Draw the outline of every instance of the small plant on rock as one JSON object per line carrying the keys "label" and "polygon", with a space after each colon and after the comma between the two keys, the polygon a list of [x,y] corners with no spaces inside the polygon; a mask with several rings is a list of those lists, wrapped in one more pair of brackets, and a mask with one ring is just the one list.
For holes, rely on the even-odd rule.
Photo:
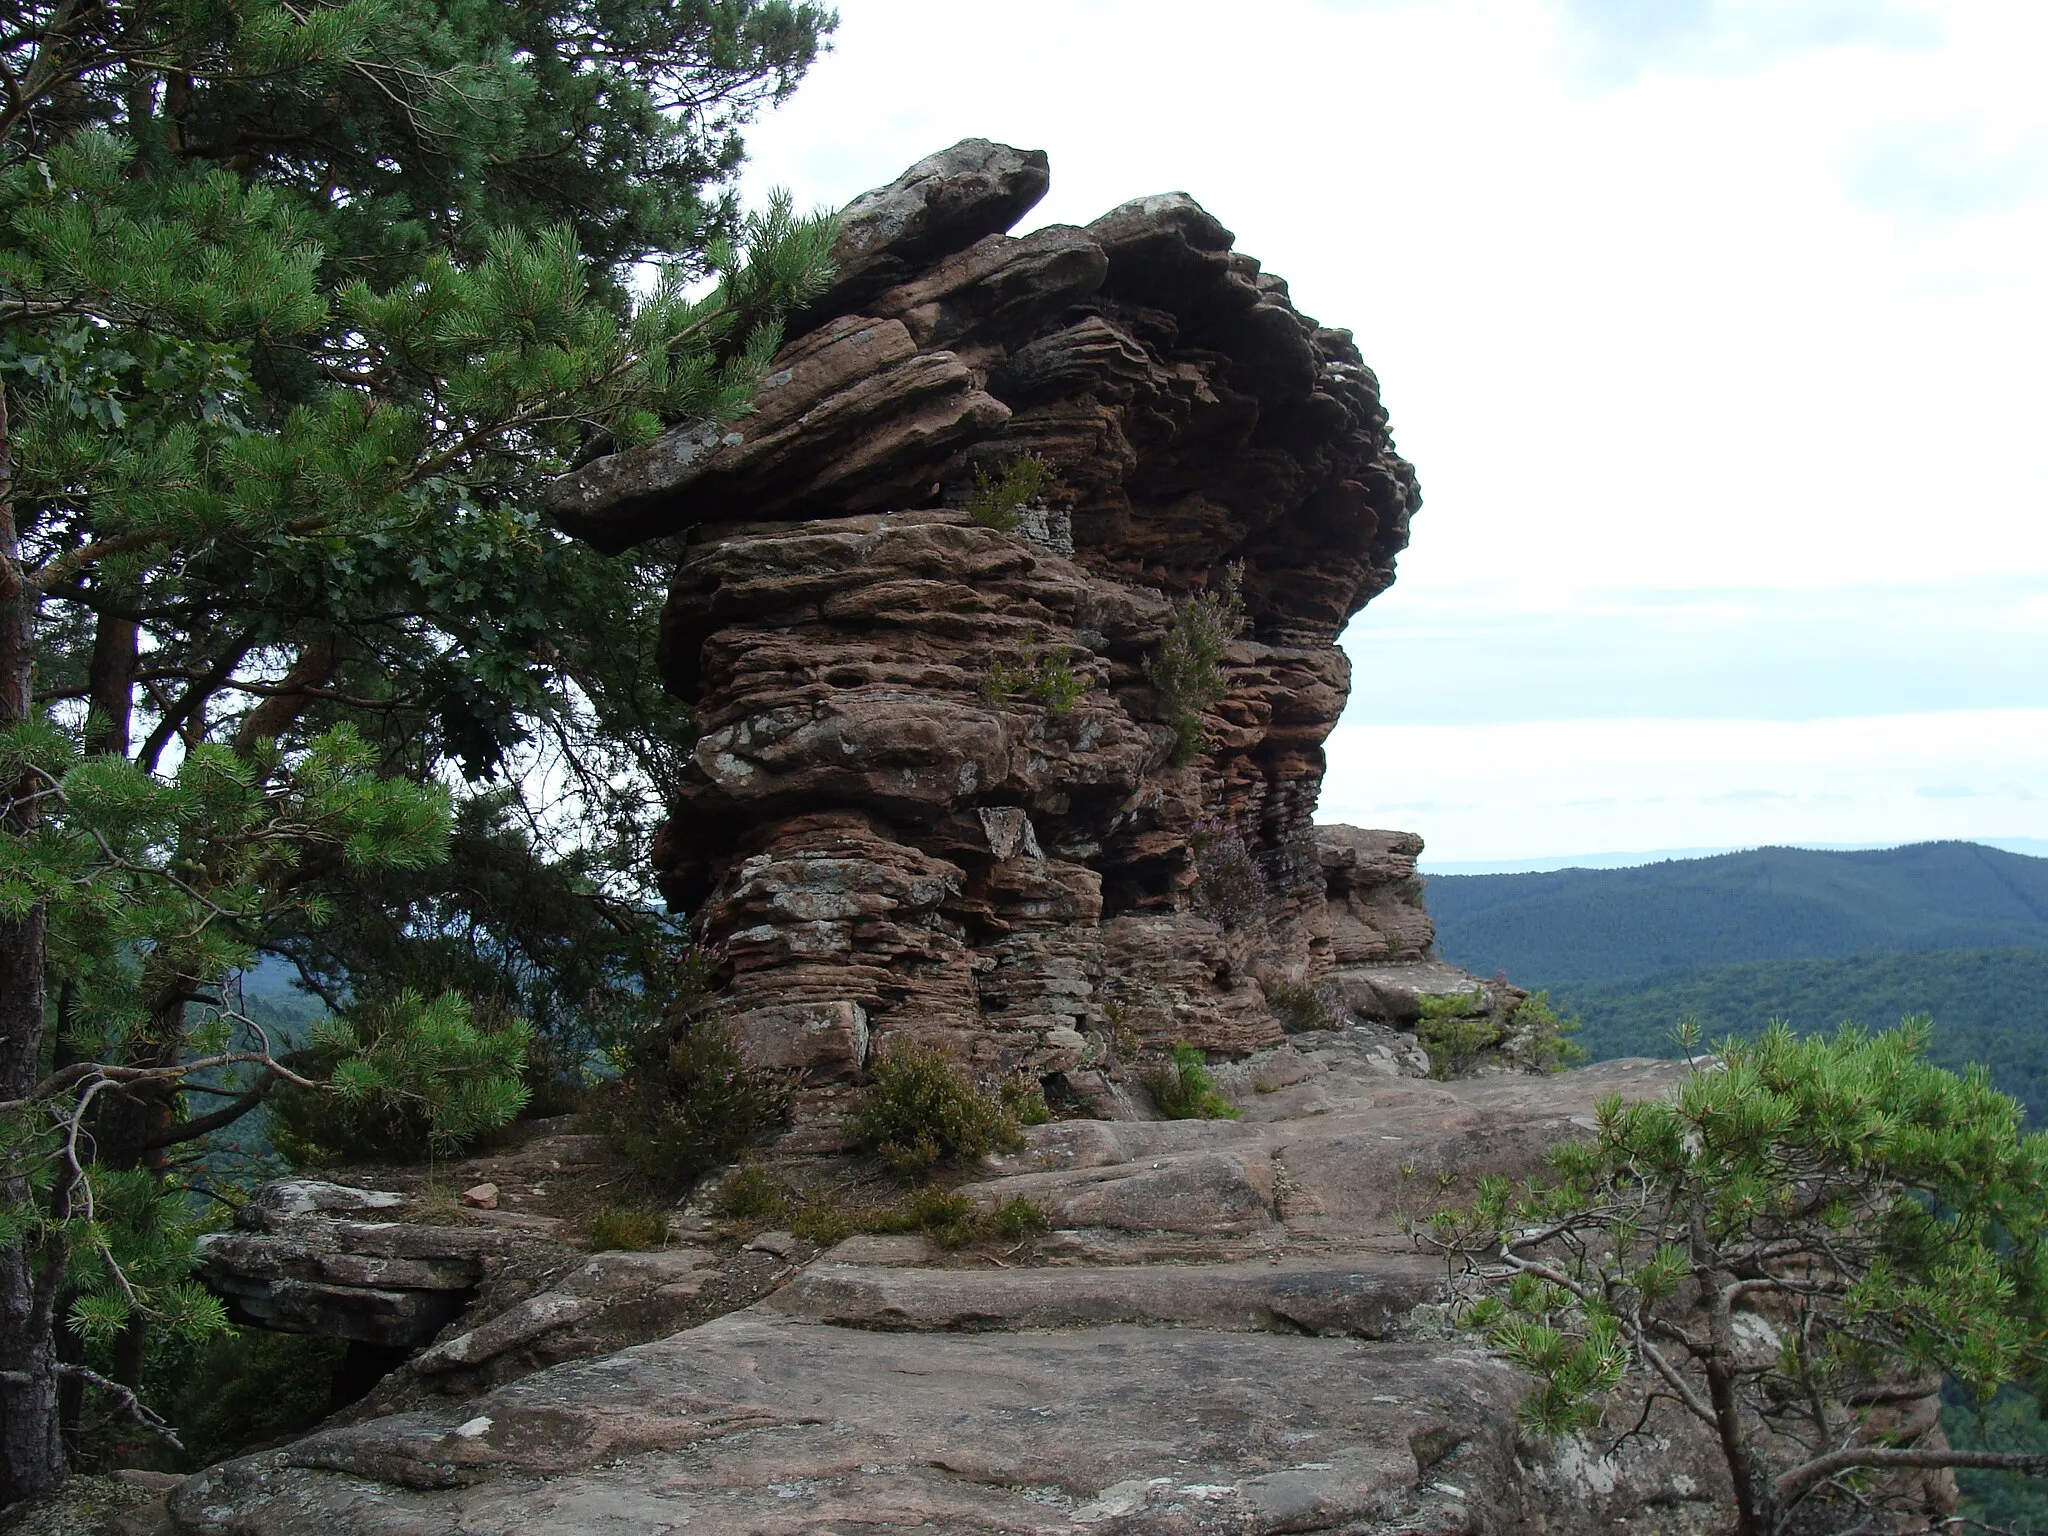
{"label": "small plant on rock", "polygon": [[1547,992],[1539,991],[1520,1003],[1509,1018],[1509,1032],[1518,1052],[1533,1071],[1557,1072],[1585,1061],[1587,1052],[1568,1037],[1583,1027],[1577,1015],[1561,1016],[1550,1003]]}
{"label": "small plant on rock", "polygon": [[668,1239],[668,1222],[662,1212],[629,1206],[608,1206],[600,1209],[591,1215],[586,1228],[586,1246],[591,1251],[647,1251],[661,1248]]}
{"label": "small plant on rock", "polygon": [[860,1205],[830,1198],[812,1200],[797,1210],[790,1228],[798,1236],[827,1247],[857,1233],[921,1233],[943,1247],[956,1248],[978,1240],[1019,1241],[1050,1229],[1050,1221],[1043,1210],[1025,1197],[1017,1197],[992,1212],[978,1212],[967,1197],[934,1187],[924,1187],[887,1203]]}
{"label": "small plant on rock", "polygon": [[1008,1240],[1019,1241],[1050,1230],[1050,1219],[1044,1210],[1026,1197],[1016,1196],[997,1208],[987,1220],[987,1224],[994,1234]]}
{"label": "small plant on rock", "polygon": [[708,1170],[732,1162],[785,1120],[792,1088],[782,1075],[750,1065],[732,1044],[724,1028],[713,1019],[681,1017],[671,1019],[620,1044],[612,1053],[621,1074],[608,1088],[598,1118],[643,1176],[662,1186],[682,1186]]}
{"label": "small plant on rock", "polygon": [[977,1234],[977,1214],[971,1200],[964,1196],[940,1189],[928,1187],[913,1191],[907,1203],[908,1215],[916,1230],[921,1231],[943,1247],[958,1248],[973,1240]]}
{"label": "small plant on rock", "polygon": [[1176,603],[1172,620],[1158,651],[1146,667],[1146,676],[1164,706],[1175,740],[1172,761],[1186,765],[1204,753],[1208,744],[1202,713],[1228,696],[1228,686],[1223,667],[1227,645],[1243,631],[1247,617],[1239,591],[1243,566],[1234,564],[1227,568],[1219,589],[1188,595]]}
{"label": "small plant on rock", "polygon": [[1026,454],[1013,459],[998,477],[991,478],[985,469],[976,468],[975,490],[964,507],[970,519],[978,525],[1005,532],[1015,531],[1019,524],[1021,511],[1052,483],[1053,477],[1050,467],[1034,456]]}
{"label": "small plant on rock", "polygon": [[1223,1097],[1207,1068],[1204,1053],[1197,1047],[1184,1042],[1174,1046],[1144,1079],[1156,1106],[1170,1119],[1239,1119],[1242,1114]]}
{"label": "small plant on rock", "polygon": [[1331,998],[1307,985],[1280,983],[1265,988],[1269,1008],[1288,1034],[1334,1030],[1343,1027],[1344,1009]]}
{"label": "small plant on rock", "polygon": [[772,1218],[783,1213],[789,1205],[790,1195],[786,1187],[757,1162],[746,1162],[733,1169],[723,1180],[713,1198],[714,1209],[725,1219],[735,1222],[752,1222]]}
{"label": "small plant on rock", "polygon": [[1059,715],[1071,710],[1085,693],[1087,684],[1066,655],[1042,655],[1027,647],[1018,666],[996,659],[989,663],[980,687],[982,700],[997,707],[1016,699],[1029,699],[1044,705],[1050,714]]}
{"label": "small plant on rock", "polygon": [[1246,928],[1264,916],[1270,894],[1266,879],[1243,835],[1231,824],[1214,818],[1198,822],[1188,837],[1196,872],[1193,894],[1195,909],[1228,929]]}
{"label": "small plant on rock", "polygon": [[1012,1078],[1000,1083],[998,1090],[999,1099],[1005,1111],[1009,1113],[1020,1126],[1034,1126],[1049,1123],[1053,1117],[1043,1087],[1036,1079]]}
{"label": "small plant on rock", "polygon": [[1500,1043],[1503,1034],[1496,1020],[1485,1012],[1486,996],[1483,985],[1470,993],[1422,998],[1416,1038],[1430,1057],[1430,1077],[1447,1081],[1467,1074],[1488,1051]]}
{"label": "small plant on rock", "polygon": [[906,1178],[921,1178],[940,1163],[958,1161],[1021,1146],[1018,1118],[1004,1106],[1000,1095],[977,1087],[960,1065],[937,1048],[899,1040],[878,1053],[851,1125],[856,1142]]}
{"label": "small plant on rock", "polygon": [[1066,655],[1040,657],[1034,660],[1027,690],[1033,699],[1043,704],[1052,714],[1063,714],[1072,709],[1085,691],[1085,685]]}

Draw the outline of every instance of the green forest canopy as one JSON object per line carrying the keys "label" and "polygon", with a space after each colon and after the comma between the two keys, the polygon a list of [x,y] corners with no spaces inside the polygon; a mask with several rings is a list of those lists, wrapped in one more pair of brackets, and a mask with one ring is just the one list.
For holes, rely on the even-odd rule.
{"label": "green forest canopy", "polygon": [[1546,873],[1431,877],[1426,898],[1445,957],[1482,975],[1504,970],[1519,984],[1550,988],[1565,982],[1641,977],[1685,967],[1907,950],[2048,946],[2048,862],[1962,841],[1853,852],[1771,848],[1621,869],[1571,869]]}

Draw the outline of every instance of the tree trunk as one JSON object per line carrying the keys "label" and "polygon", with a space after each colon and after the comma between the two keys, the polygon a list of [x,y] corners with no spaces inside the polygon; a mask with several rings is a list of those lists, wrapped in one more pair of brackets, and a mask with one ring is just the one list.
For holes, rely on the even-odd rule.
{"label": "tree trunk", "polygon": [[1761,1481],[1752,1448],[1744,1432],[1741,1404],[1732,1367],[1737,1348],[1729,1305],[1715,1269],[1717,1256],[1708,1236],[1702,1209],[1696,1198],[1688,1215],[1690,1251],[1699,1288],[1699,1302],[1708,1317],[1711,1350],[1702,1361],[1720,1445],[1730,1475],[1737,1516],[1736,1536],[1770,1536],[1773,1521],[1769,1485]]}
{"label": "tree trunk", "polygon": [[[0,1504],[36,1495],[62,1482],[67,1470],[60,1436],[52,1316],[59,1277],[49,1274],[50,1255],[20,1241],[0,1252]],[[37,907],[15,920],[0,919],[0,1099],[26,1098],[38,1081],[45,1000],[44,959],[45,913]],[[26,721],[32,713],[33,631],[36,597],[24,566],[11,492],[11,445],[4,392],[0,390],[0,730]],[[24,838],[34,827],[37,812],[26,781],[0,787],[0,836]],[[29,1198],[25,1179],[0,1178],[0,1199],[11,1203]]]}
{"label": "tree trunk", "polygon": [[278,691],[267,696],[245,715],[234,737],[233,750],[246,759],[261,740],[279,737],[296,722],[312,701],[311,690],[323,687],[332,679],[339,658],[333,636],[322,636],[303,643],[293,664],[278,685]]}
{"label": "tree trunk", "polygon": [[126,756],[130,748],[134,682],[138,664],[139,624],[133,619],[103,610],[97,614],[89,677],[89,715],[85,747],[88,752]]}

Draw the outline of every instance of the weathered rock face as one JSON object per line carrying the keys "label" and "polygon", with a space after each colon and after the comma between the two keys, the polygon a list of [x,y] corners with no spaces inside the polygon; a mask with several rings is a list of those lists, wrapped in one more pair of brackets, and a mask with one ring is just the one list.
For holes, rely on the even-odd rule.
{"label": "weathered rock face", "polygon": [[[1511,1075],[1442,1084],[1405,1079],[1374,1053],[1372,1028],[1354,1025],[1260,1053],[1241,1122],[1064,1122],[1032,1128],[1022,1150],[986,1161],[962,1193],[986,1206],[1029,1193],[1060,1227],[1003,1256],[943,1256],[921,1238],[853,1237],[825,1254],[799,1250],[759,1301],[670,1336],[491,1384],[465,1401],[416,1393],[406,1411],[340,1424],[190,1478],[170,1501],[176,1529],[211,1536],[339,1536],[372,1532],[470,1536],[677,1529],[727,1534],[921,1530],[1015,1536],[1107,1531],[1136,1536],[1264,1536],[1307,1531],[1502,1536],[1617,1529],[1680,1536],[1721,1528],[1714,1443],[1666,1403],[1609,1455],[1573,1442],[1550,1456],[1516,1444],[1515,1412],[1529,1381],[1445,1324],[1443,1263],[1414,1253],[1401,1222],[1488,1172],[1519,1178],[1586,1121],[1602,1095],[1663,1092],[1684,1073],[1675,1063],[1617,1062],[1558,1077]],[[599,1290],[597,1269],[702,1273],[701,1249],[597,1257],[493,1319],[463,1319],[412,1367],[436,1386],[454,1386],[463,1359],[524,1330],[549,1327]],[[762,1235],[752,1246],[788,1251],[788,1234]]]}
{"label": "weathered rock face", "polygon": [[235,1231],[203,1235],[198,1241],[199,1277],[226,1301],[236,1321],[283,1331],[319,1334],[387,1348],[412,1349],[424,1344],[462,1310],[491,1267],[511,1250],[511,1235],[501,1230],[416,1224],[388,1219],[404,1197],[312,1180],[286,1180],[266,1185],[237,1212]]}
{"label": "weathered rock face", "polygon": [[[687,427],[560,481],[552,499],[563,525],[607,549],[678,533],[687,541],[664,620],[661,666],[700,724],[692,771],[655,854],[667,895],[726,956],[733,1025],[761,1060],[806,1068],[815,1086],[851,1077],[874,1042],[900,1032],[940,1037],[983,1070],[1083,1074],[1110,1030],[1238,1055],[1282,1038],[1268,991],[1318,985],[1338,962],[1412,963],[1427,953],[1427,918],[1393,888],[1412,874],[1413,848],[1362,833],[1324,857],[1311,832],[1326,739],[1349,692],[1340,627],[1391,580],[1418,498],[1413,472],[1394,452],[1376,382],[1346,332],[1320,326],[1194,201],[1179,193],[1129,202],[1088,226],[1003,234],[1046,189],[1044,156],[968,140],[844,211],[834,288],[793,326],[751,417],[720,428]],[[1248,623],[1221,666],[1227,692],[1203,717],[1210,750],[1185,766],[1147,669],[1184,598],[1219,586],[1237,569]],[[980,525],[963,510],[980,481],[1028,453],[1053,470],[1054,486],[1011,530]],[[1218,849],[1247,849],[1265,888],[1247,910],[1204,901],[1198,830]]]}

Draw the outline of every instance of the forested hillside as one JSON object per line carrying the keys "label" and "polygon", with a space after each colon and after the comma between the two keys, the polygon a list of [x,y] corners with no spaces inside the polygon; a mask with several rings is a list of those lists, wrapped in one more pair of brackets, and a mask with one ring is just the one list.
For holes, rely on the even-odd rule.
{"label": "forested hillside", "polygon": [[1622,869],[1430,878],[1427,897],[1444,957],[1483,974],[1503,969],[1518,985],[1549,990],[1560,1009],[1584,1019],[1579,1041],[1594,1059],[1675,1052],[1671,1031],[1683,1017],[1699,1018],[1708,1039],[1754,1032],[1776,1017],[1804,1030],[1827,1029],[1847,1019],[1881,1029],[1912,1013],[1930,1014],[1938,1026],[1931,1056],[1945,1066],[1988,1065],[1999,1088],[2023,1100],[2037,1125],[2048,1116],[2048,861],[1954,841],[1854,853],[1776,848]]}
{"label": "forested hillside", "polygon": [[1954,840],[1873,851],[1839,852],[1775,848],[1622,869],[1430,878],[1427,897],[1444,957],[1483,975],[1503,970],[1523,986],[1647,976],[1680,968],[1904,950],[1982,949],[2048,945],[2048,861]]}
{"label": "forested hillside", "polygon": [[1578,1040],[1595,1060],[1630,1055],[1673,1055],[1673,1027],[1686,1016],[1699,1018],[1708,1039],[1754,1032],[1772,1018],[1783,1018],[1803,1031],[1825,1029],[1849,1019],[1875,1029],[1888,1027],[1910,1012],[1930,1014],[1938,1024],[1930,1057],[1953,1070],[1979,1061],[1991,1069],[1995,1085],[2025,1102],[2034,1125],[2048,1124],[2048,947],[1878,953],[1673,970],[1647,978],[1564,983],[1551,990],[1554,1004],[1584,1020]]}

